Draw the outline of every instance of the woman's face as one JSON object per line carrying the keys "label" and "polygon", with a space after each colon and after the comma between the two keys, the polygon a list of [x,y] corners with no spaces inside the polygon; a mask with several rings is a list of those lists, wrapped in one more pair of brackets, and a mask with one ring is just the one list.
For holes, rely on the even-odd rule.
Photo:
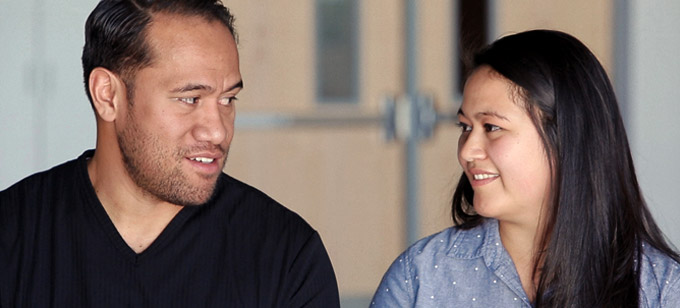
{"label": "woman's face", "polygon": [[458,159],[474,191],[473,207],[480,216],[495,218],[502,222],[535,226],[548,199],[550,186],[550,167],[539,135],[525,108],[515,101],[519,98],[514,92],[512,83],[487,66],[481,66],[468,79],[464,89],[463,101],[458,117],[463,131],[459,139],[458,150]]}

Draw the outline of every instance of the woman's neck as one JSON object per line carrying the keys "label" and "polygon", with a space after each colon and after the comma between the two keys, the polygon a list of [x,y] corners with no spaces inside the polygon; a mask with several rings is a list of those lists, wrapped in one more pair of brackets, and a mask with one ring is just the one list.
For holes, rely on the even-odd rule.
{"label": "woman's neck", "polygon": [[[540,275],[540,266],[535,266],[537,257],[541,240],[538,225],[530,226],[514,224],[500,221],[499,224],[499,233],[504,247],[508,252],[512,260],[519,275],[522,286],[530,301],[534,301],[539,280]],[[533,273],[536,267],[537,272]]]}

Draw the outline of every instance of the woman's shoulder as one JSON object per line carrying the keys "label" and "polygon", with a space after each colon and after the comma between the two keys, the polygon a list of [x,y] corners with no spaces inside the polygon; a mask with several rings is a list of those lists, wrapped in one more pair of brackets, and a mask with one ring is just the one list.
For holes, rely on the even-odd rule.
{"label": "woman's shoulder", "polygon": [[489,219],[484,221],[479,225],[473,228],[465,229],[455,226],[447,228],[439,232],[421,239],[416,242],[403,252],[400,257],[411,263],[415,261],[419,263],[427,260],[436,261],[438,258],[432,256],[451,257],[462,259],[469,259],[481,257],[488,253],[487,247],[496,245],[500,240],[498,229],[497,220]]}
{"label": "woman's shoulder", "polygon": [[[473,302],[479,306],[492,307],[505,307],[509,303],[516,305],[521,298],[521,285],[518,277],[513,276],[509,268],[512,263],[507,254],[503,254],[503,249],[498,232],[498,222],[489,218],[476,227],[464,229],[459,227],[451,227],[417,241],[396,258],[385,274],[374,296],[372,304],[377,307],[405,307],[422,306],[433,307],[467,305]],[[508,287],[503,281],[515,282],[516,288]],[[493,295],[487,296],[490,291]]]}
{"label": "woman's shoulder", "polygon": [[670,256],[647,244],[643,245],[643,253],[640,266],[640,282],[641,294],[649,307],[680,307],[680,264]]}

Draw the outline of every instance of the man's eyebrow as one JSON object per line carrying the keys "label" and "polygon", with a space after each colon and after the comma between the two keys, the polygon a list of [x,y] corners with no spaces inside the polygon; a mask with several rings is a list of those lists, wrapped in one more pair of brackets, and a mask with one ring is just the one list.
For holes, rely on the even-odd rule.
{"label": "man's eyebrow", "polygon": [[183,86],[181,86],[170,91],[173,93],[181,93],[193,91],[197,90],[201,90],[212,91],[213,88],[211,86],[200,84],[196,84],[190,83]]}
{"label": "man's eyebrow", "polygon": [[[505,121],[510,122],[510,120],[506,117],[496,112],[492,111],[483,111],[475,114],[475,117],[478,118],[484,116],[489,116],[497,118]],[[458,110],[457,114],[460,115],[467,117],[462,110],[462,108]]]}
{"label": "man's eyebrow", "polygon": [[[184,85],[171,90],[172,93],[181,93],[193,91],[198,90],[204,90],[210,92],[214,90],[211,86],[202,84],[189,83],[189,84]],[[223,92],[228,92],[238,88],[243,88],[243,81],[241,80]]]}
{"label": "man's eyebrow", "polygon": [[228,92],[238,88],[242,89],[244,86],[243,82],[242,80],[238,80],[240,81],[230,87],[226,90],[223,92]]}

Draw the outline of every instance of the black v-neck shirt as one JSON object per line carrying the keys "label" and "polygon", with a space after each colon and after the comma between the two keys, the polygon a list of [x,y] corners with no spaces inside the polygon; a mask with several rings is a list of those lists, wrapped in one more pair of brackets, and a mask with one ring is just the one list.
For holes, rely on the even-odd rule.
{"label": "black v-neck shirt", "polygon": [[329,259],[319,235],[300,217],[259,191],[224,174],[219,177],[216,194],[207,204],[194,207],[184,207],[145,251],[138,255],[125,243],[99,201],[88,176],[87,161],[94,153],[91,149],[77,159],[29,177],[0,193],[0,307],[315,307],[339,307],[336,279]]}

